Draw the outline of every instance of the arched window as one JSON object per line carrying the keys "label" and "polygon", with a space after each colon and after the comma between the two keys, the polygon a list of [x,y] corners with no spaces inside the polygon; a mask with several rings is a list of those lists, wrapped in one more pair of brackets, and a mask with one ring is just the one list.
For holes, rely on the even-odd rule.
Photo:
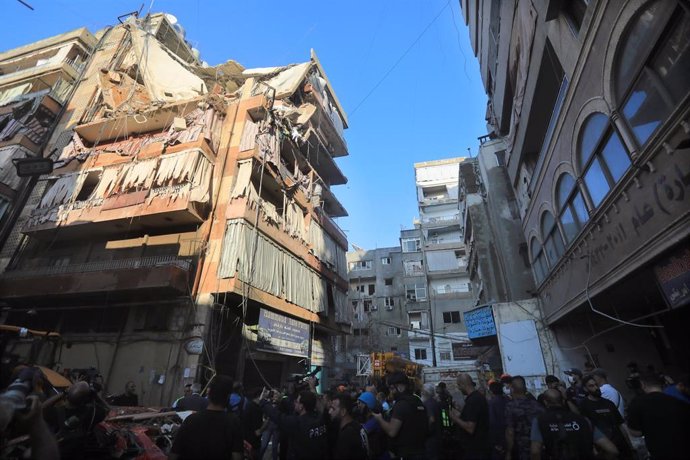
{"label": "arched window", "polygon": [[552,268],[557,262],[565,250],[564,244],[553,216],[550,212],[546,211],[542,217],[541,226],[542,238],[544,242],[544,250],[549,264]]}
{"label": "arched window", "polygon": [[557,183],[557,203],[558,217],[564,232],[567,244],[571,243],[588,220],[589,215],[580,191],[572,176],[568,174],[563,174],[559,179]]}
{"label": "arched window", "polygon": [[607,116],[601,113],[595,113],[586,120],[581,131],[578,146],[578,165],[588,193],[594,206],[598,207],[602,200],[630,166],[630,158],[618,134],[609,121]]}
{"label": "arched window", "polygon": [[537,285],[539,285],[544,279],[548,270],[547,264],[543,250],[536,238],[533,238],[530,245],[530,249],[532,257],[532,265]]}
{"label": "arched window", "polygon": [[640,146],[644,145],[652,135],[690,91],[688,76],[690,72],[690,9],[681,2],[666,0],[656,0],[635,17],[620,41],[623,45],[616,59],[614,76],[615,80],[615,91],[620,110]]}

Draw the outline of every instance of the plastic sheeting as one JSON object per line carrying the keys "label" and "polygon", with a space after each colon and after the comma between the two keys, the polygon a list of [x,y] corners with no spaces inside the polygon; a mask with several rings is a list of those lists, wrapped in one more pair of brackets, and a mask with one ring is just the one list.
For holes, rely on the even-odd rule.
{"label": "plastic sheeting", "polygon": [[[236,277],[254,287],[313,312],[321,312],[327,310],[327,289],[326,282],[303,262],[258,232],[255,234],[253,228],[240,219],[228,220],[219,269],[219,277],[224,278]],[[252,258],[252,248],[256,249]]]}
{"label": "plastic sheeting", "polygon": [[0,183],[4,184],[13,190],[17,190],[22,181],[22,180],[16,173],[16,169],[12,161],[14,159],[23,158],[27,155],[24,150],[17,145],[0,149]]}
{"label": "plastic sheeting", "polygon": [[186,65],[175,56],[165,50],[157,40],[135,25],[131,23],[131,32],[132,42],[137,58],[137,62],[141,62],[140,70],[146,84],[146,87],[154,99],[165,101],[177,100],[191,98],[207,93],[207,89],[203,80],[187,69]]}
{"label": "plastic sheeting", "polygon": [[26,94],[30,91],[32,87],[32,83],[30,82],[0,91],[0,106],[2,106],[11,103],[14,99]]}
{"label": "plastic sheeting", "polygon": [[[306,75],[312,64],[310,61],[305,63],[295,64],[281,68],[251,69],[247,69],[243,71],[243,75],[250,76],[261,76],[270,75],[277,71],[277,74],[268,79],[263,79],[269,87],[275,89],[275,98],[280,99],[294,93]],[[268,88],[264,85],[256,84],[252,92],[255,95],[263,93]]]}
{"label": "plastic sheeting", "polygon": [[346,250],[337,245],[334,240],[330,237],[316,221],[312,219],[308,231],[308,242],[314,255],[321,261],[331,266],[342,278],[347,278],[347,271]]}
{"label": "plastic sheeting", "polygon": [[47,191],[42,198],[38,208],[51,208],[65,203],[72,199],[75,194],[80,188],[86,175],[78,173],[73,173],[60,176],[55,182]]}

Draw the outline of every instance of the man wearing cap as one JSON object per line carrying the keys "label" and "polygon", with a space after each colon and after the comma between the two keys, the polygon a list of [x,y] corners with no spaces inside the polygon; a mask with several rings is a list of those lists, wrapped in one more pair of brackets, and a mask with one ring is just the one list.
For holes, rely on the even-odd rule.
{"label": "man wearing cap", "polygon": [[569,409],[575,413],[579,413],[578,405],[587,397],[582,385],[582,380],[583,374],[579,369],[575,368],[565,369],[564,373],[570,385],[566,391],[566,399]]}
{"label": "man wearing cap", "polygon": [[428,419],[425,408],[421,400],[411,393],[411,385],[406,375],[401,372],[395,372],[389,375],[387,382],[395,398],[390,421],[385,421],[381,414],[373,414],[381,427],[391,440],[394,453],[402,459],[421,460],[425,458],[425,445],[428,429]]}
{"label": "man wearing cap", "polygon": [[387,451],[387,444],[386,435],[373,414],[381,412],[380,404],[372,393],[365,391],[359,397],[357,401],[358,407],[364,421],[362,427],[365,431],[368,437],[370,456],[371,460],[387,460],[389,457]]}

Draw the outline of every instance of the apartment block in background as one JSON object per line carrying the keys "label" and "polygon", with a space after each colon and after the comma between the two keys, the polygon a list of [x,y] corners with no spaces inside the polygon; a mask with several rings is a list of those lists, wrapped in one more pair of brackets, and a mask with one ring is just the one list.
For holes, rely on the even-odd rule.
{"label": "apartment block in background", "polygon": [[400,247],[391,247],[368,250],[358,250],[347,253],[349,284],[348,303],[354,314],[353,321],[353,335],[347,337],[347,363],[356,363],[358,355],[368,355],[372,353],[393,352],[404,358],[408,358],[408,322],[404,299],[403,266]]}
{"label": "apartment block in background", "polygon": [[210,378],[214,372],[230,375],[250,386],[283,383],[292,375],[322,365],[322,380],[327,380],[333,360],[333,337],[350,332],[351,310],[347,304],[346,238],[333,219],[347,214],[331,189],[347,181],[334,160],[348,153],[343,133],[348,121],[314,51],[305,63],[248,70],[232,60],[211,68],[200,61],[174,16],[157,14],[141,18],[131,16],[121,24],[105,30],[47,148],[57,149],[56,170],[43,180],[21,230],[26,237],[0,280],[0,298],[10,309],[7,323],[59,331],[70,346],[60,348],[61,364],[65,368],[98,366],[106,379],[108,391],[118,392],[129,379],[137,382],[144,404],[167,405],[185,382]]}

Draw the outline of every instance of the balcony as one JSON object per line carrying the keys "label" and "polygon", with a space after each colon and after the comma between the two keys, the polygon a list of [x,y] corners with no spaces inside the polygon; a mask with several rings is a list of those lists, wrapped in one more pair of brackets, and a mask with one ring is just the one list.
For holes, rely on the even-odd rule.
{"label": "balcony", "polygon": [[105,261],[94,261],[69,265],[51,266],[7,271],[0,278],[0,291],[5,299],[22,299],[48,297],[52,298],[72,295],[97,294],[107,294],[108,296],[146,291],[159,294],[186,294],[189,288],[188,284],[194,267],[194,257],[167,256],[148,257]]}
{"label": "balcony", "polygon": [[203,223],[208,208],[210,184],[213,165],[201,150],[194,149],[133,163],[127,163],[57,176],[56,180],[43,196],[39,205],[33,212],[23,228],[23,233],[39,238],[50,238],[65,239],[83,236],[85,231],[92,235],[102,235]]}
{"label": "balcony", "polygon": [[467,284],[467,289],[456,288],[446,289],[432,289],[432,297],[439,300],[456,299],[470,298],[472,295],[470,284]]}
{"label": "balcony", "polygon": [[461,215],[458,213],[453,215],[434,217],[426,217],[421,219],[421,225],[426,228],[430,228],[447,226],[456,225],[460,225]]}

